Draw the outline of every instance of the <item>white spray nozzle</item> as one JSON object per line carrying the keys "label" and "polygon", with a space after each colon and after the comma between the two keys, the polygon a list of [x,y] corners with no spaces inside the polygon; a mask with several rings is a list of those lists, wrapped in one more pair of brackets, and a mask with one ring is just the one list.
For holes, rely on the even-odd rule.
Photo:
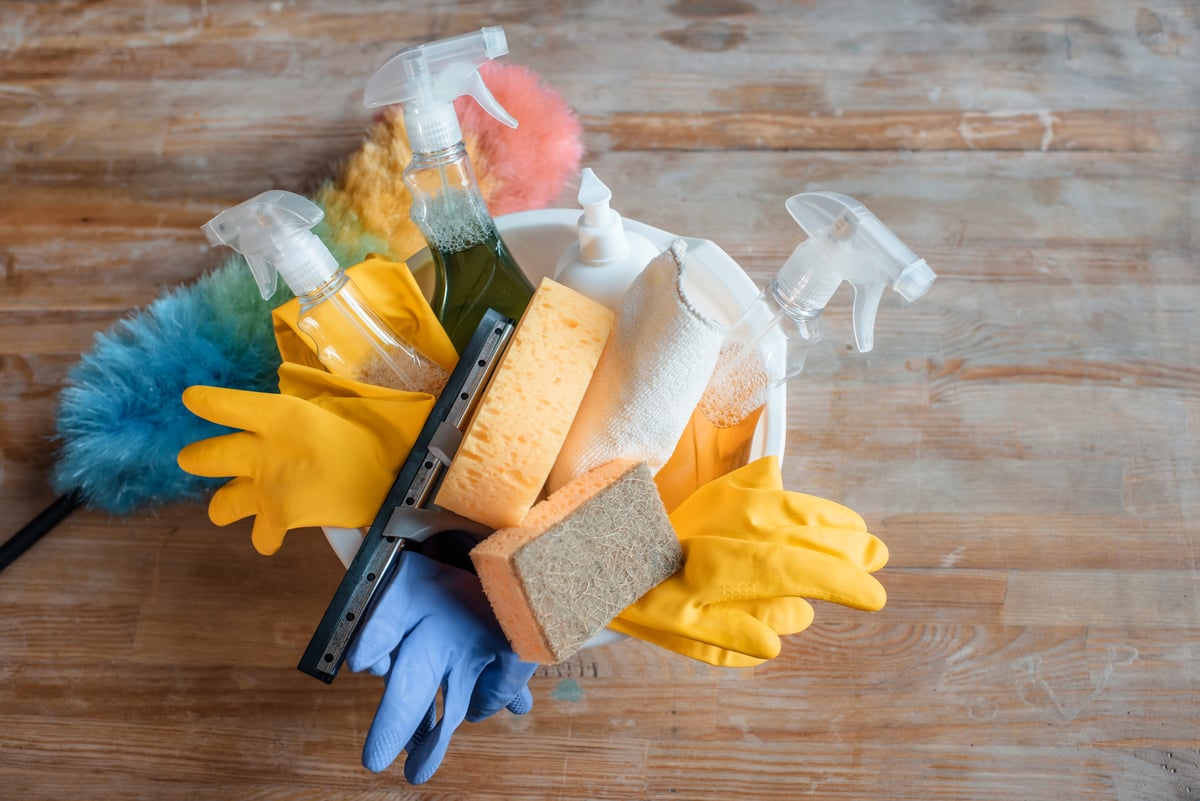
{"label": "white spray nozzle", "polygon": [[505,35],[502,26],[490,26],[475,32],[406,48],[393,55],[372,76],[364,93],[364,106],[373,107],[403,103],[406,130],[413,152],[430,153],[456,144],[463,138],[452,103],[459,96],[470,95],[488,114],[509,127],[516,128],[518,123],[498,102],[487,87],[478,71],[481,65],[508,52]]}
{"label": "white spray nozzle", "polygon": [[786,201],[788,211],[808,236],[793,252],[772,282],[771,288],[780,302],[814,316],[820,313],[843,280],[850,282],[855,290],[853,323],[856,345],[860,353],[872,350],[875,318],[884,287],[889,286],[908,301],[916,300],[928,290],[936,278],[934,272],[873,214],[854,198],[833,192],[798,193]]}
{"label": "white spray nozzle", "polygon": [[263,298],[268,299],[274,294],[279,274],[296,295],[304,295],[321,285],[340,268],[336,260],[320,240],[310,229],[323,219],[325,213],[314,203],[299,195],[281,190],[269,190],[221,213],[201,227],[210,244],[229,246],[243,255],[256,279]]}

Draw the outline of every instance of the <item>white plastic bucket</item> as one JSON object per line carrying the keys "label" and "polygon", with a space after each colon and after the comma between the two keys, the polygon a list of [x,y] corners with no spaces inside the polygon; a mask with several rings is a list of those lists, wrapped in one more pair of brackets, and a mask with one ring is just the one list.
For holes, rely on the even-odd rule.
{"label": "white plastic bucket", "polygon": [[[705,314],[728,325],[733,323],[758,295],[758,287],[731,257],[712,241],[677,236],[634,220],[624,219],[627,228],[645,237],[664,251],[674,239],[681,238],[687,242],[687,253],[703,270],[686,272],[686,289],[692,302]],[[497,227],[516,260],[535,286],[545,277],[552,277],[559,257],[576,240],[579,209],[548,209],[511,214],[496,218]],[[786,436],[786,392],[782,386],[772,390],[756,429],[750,455],[751,460],[772,454],[782,458]],[[347,568],[351,562],[365,534],[361,530],[325,527],[325,535],[338,558]],[[409,267],[429,295],[432,282],[432,260],[427,250],[423,250],[407,261]],[[605,630],[589,641],[585,647],[597,646],[621,638],[614,632]]]}

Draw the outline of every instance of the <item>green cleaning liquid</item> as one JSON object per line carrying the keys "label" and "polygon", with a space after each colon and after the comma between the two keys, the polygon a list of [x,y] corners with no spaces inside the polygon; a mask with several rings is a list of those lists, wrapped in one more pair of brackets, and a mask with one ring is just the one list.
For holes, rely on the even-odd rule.
{"label": "green cleaning liquid", "polygon": [[455,252],[447,252],[431,246],[435,269],[435,283],[432,307],[455,347],[462,352],[488,308],[492,308],[514,320],[519,320],[535,291],[492,225],[492,231],[483,240]]}
{"label": "green cleaning liquid", "polygon": [[476,182],[470,161],[461,143],[433,154],[416,154],[403,176],[413,198],[411,215],[428,242],[435,269],[434,291],[431,306],[453,344],[462,353],[487,309],[492,308],[514,320],[519,320],[535,291],[500,236]]}

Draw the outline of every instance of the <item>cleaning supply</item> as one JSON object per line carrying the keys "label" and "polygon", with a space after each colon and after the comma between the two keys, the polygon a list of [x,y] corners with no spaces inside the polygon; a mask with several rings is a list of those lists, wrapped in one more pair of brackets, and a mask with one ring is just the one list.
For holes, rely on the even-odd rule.
{"label": "cleaning supply", "polygon": [[202,227],[211,245],[226,245],[244,255],[265,300],[274,294],[279,274],[299,300],[298,328],[313,340],[319,361],[331,372],[350,379],[397,389],[438,395],[448,376],[446,370],[422,353],[385,323],[327,248],[310,230],[325,216],[321,208],[300,195],[280,190],[269,190],[217,215]]}
{"label": "cleaning supply", "polygon": [[[325,370],[298,322],[298,298],[276,308],[276,345],[285,360],[278,370],[278,394],[199,386],[186,389],[184,401],[189,410],[218,433],[240,428],[246,430],[196,441],[179,451],[178,464],[186,472],[211,477],[236,477],[211,497],[209,517],[219,526],[255,514],[252,541],[261,554],[277,551],[287,530],[304,525],[356,528],[369,524],[434,405],[432,395],[391,390],[339,377]],[[422,352],[435,355],[442,368],[453,369],[458,358],[406,266],[371,257],[348,270],[362,290],[370,294],[389,329],[399,331]]]}
{"label": "cleaning supply", "polygon": [[567,659],[630,604],[680,568],[681,549],[653,483],[650,469],[643,463],[614,461],[581,475],[533,507],[520,525],[497,531],[471,550],[471,559],[496,617],[517,654],[523,659],[548,665]]}
{"label": "cleaning supply", "polygon": [[[495,120],[467,96],[455,101],[465,148],[470,156],[482,195],[493,216],[546,207],[560,196],[565,185],[578,174],[583,151],[582,125],[563,97],[526,66],[492,60],[480,66],[480,74],[499,103],[521,121],[519,132]],[[407,259],[427,244],[411,217],[411,197],[401,177],[413,154],[404,129],[402,109],[394,106],[380,110],[366,140],[312,196],[333,223],[321,235],[336,253],[357,248],[364,239],[381,240],[371,249],[392,258]],[[345,265],[361,259],[341,260]]]}
{"label": "cleaning supply", "polygon": [[823,600],[870,612],[884,607],[887,592],[873,575],[887,563],[888,550],[881,540],[869,533],[861,517],[841,504],[783,489],[777,457],[764,457],[704,485],[669,516],[684,552],[684,568],[648,592],[609,624],[610,628],[717,666],[751,666],[778,655],[781,645],[779,637],[800,632],[813,621],[813,610],[806,599]]}
{"label": "cleaning supply", "polygon": [[695,488],[745,463],[753,432],[769,391],[801,373],[810,348],[822,338],[821,314],[843,280],[854,286],[853,330],[859,352],[871,351],[876,313],[885,287],[890,287],[910,303],[927,292],[937,275],[855,198],[832,192],[799,193],[786,201],[786,208],[808,237],[796,247],[776,275],[734,325],[718,359],[718,363],[673,457],[656,478],[670,510]]}
{"label": "cleaning supply", "polygon": [[548,479],[552,492],[584,472],[614,459],[631,459],[647,463],[656,470],[669,458],[711,375],[725,334],[724,327],[695,308],[684,287],[685,270],[701,269],[687,258],[685,241],[677,240],[651,262],[632,283],[617,310],[615,329]]}
{"label": "cleaning supply", "polygon": [[545,277],[519,322],[508,347],[466,431],[435,499],[440,507],[497,529],[518,524],[538,498],[591,380],[613,327],[613,311]]}
{"label": "cleaning supply", "polygon": [[[405,778],[414,785],[428,781],[440,766],[455,730],[465,721],[479,721],[506,708],[519,715],[528,712],[533,702],[527,685],[538,665],[520,660],[511,649],[490,610],[477,578],[467,571],[431,560],[417,553],[405,552],[399,558],[399,565],[368,614],[347,653],[347,663],[352,671],[387,671],[385,688],[363,746],[363,765],[376,773],[387,768],[406,746],[409,752],[404,767]],[[429,727],[429,709],[433,709],[440,689],[442,697],[442,718]]]}
{"label": "cleaning supply", "polygon": [[380,589],[391,575],[402,553],[415,543],[438,539],[438,553],[449,553],[457,564],[469,565],[468,549],[494,530],[436,506],[432,501],[449,465],[456,454],[470,420],[515,330],[515,323],[491,309],[484,316],[412,446],[365,535],[358,535],[357,547],[347,562],[347,569],[301,657],[297,669],[328,684],[335,679],[345,658],[345,653]]}
{"label": "cleaning supply", "polygon": [[632,282],[660,251],[642,235],[626,230],[620,215],[610,207],[612,192],[596,176],[590,167],[582,171],[578,201],[584,210],[578,221],[578,241],[565,250],[556,267],[554,279],[615,310]]}
{"label": "cleaning supply", "polygon": [[[406,265],[370,255],[360,263],[345,270],[361,295],[370,299],[372,309],[382,319],[385,326],[405,341],[414,343],[417,351],[425,355],[449,374],[458,362],[458,354],[434,315],[415,278]],[[295,297],[272,310],[271,315],[278,352],[284,361],[324,369],[313,340],[301,328],[300,299]]]}
{"label": "cleaning supply", "polygon": [[463,142],[454,102],[460,95],[469,95],[489,114],[513,128],[518,124],[494,98],[478,72],[481,65],[508,52],[503,27],[494,26],[472,33],[407,48],[392,56],[371,78],[363,96],[366,107],[401,103],[413,157],[403,175],[412,198],[411,216],[427,240],[434,263],[435,276],[432,306],[455,346],[461,350],[471,338],[484,312],[490,307],[513,319],[519,319],[534,290],[503,242],[484,201]]}
{"label": "cleaning supply", "polygon": [[287,531],[306,526],[338,526],[350,528],[369,525],[435,402],[432,395],[404,392],[353,381],[310,367],[284,362],[279,371],[281,394],[200,386],[189,387],[183,394],[184,405],[198,417],[237,431],[186,445],[177,456],[179,467],[192,475],[233,478],[211,496],[209,519],[220,527],[254,514],[252,542],[258,552],[267,556],[277,552]]}
{"label": "cleaning supply", "polygon": [[[233,254],[193,282],[168,289],[160,297],[98,333],[92,346],[70,370],[59,398],[55,429],[59,447],[49,481],[64,498],[120,516],[163,504],[203,498],[219,482],[185,473],[176,465],[176,453],[187,444],[221,432],[218,427],[189,413],[179,398],[189,383],[262,391],[274,389],[280,360],[272,335],[270,312],[273,304],[262,300],[241,256]],[[470,99],[458,100],[465,145],[471,153],[483,196],[495,215],[542,208],[560,195],[568,179],[577,175],[583,150],[581,125],[560,93],[522,65],[491,62],[483,73],[494,96],[523,120],[519,136],[484,113],[463,113]],[[400,114],[382,113],[369,128],[366,139],[311,196],[326,210],[326,219],[314,229],[342,264],[356,264],[372,252],[402,261],[426,244],[409,216],[410,198],[400,176],[411,155]],[[75,503],[58,503],[38,528],[45,532],[65,516]],[[281,288],[276,303],[283,300],[287,288]]]}

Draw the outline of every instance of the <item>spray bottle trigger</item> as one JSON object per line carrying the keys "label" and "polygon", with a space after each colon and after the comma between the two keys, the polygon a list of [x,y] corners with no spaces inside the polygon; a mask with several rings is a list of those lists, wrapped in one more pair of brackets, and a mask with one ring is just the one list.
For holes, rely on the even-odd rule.
{"label": "spray bottle trigger", "polygon": [[478,70],[474,70],[467,82],[465,94],[469,94],[488,114],[509,128],[518,128],[518,122],[496,99],[487,86]]}
{"label": "spray bottle trigger", "polygon": [[275,294],[278,284],[278,273],[265,257],[260,254],[244,256],[252,274],[253,274],[263,300],[268,300]]}
{"label": "spray bottle trigger", "polygon": [[874,329],[878,308],[885,284],[881,282],[871,282],[851,281],[855,293],[852,317],[852,324],[857,350],[863,353],[873,350],[873,339]]}

